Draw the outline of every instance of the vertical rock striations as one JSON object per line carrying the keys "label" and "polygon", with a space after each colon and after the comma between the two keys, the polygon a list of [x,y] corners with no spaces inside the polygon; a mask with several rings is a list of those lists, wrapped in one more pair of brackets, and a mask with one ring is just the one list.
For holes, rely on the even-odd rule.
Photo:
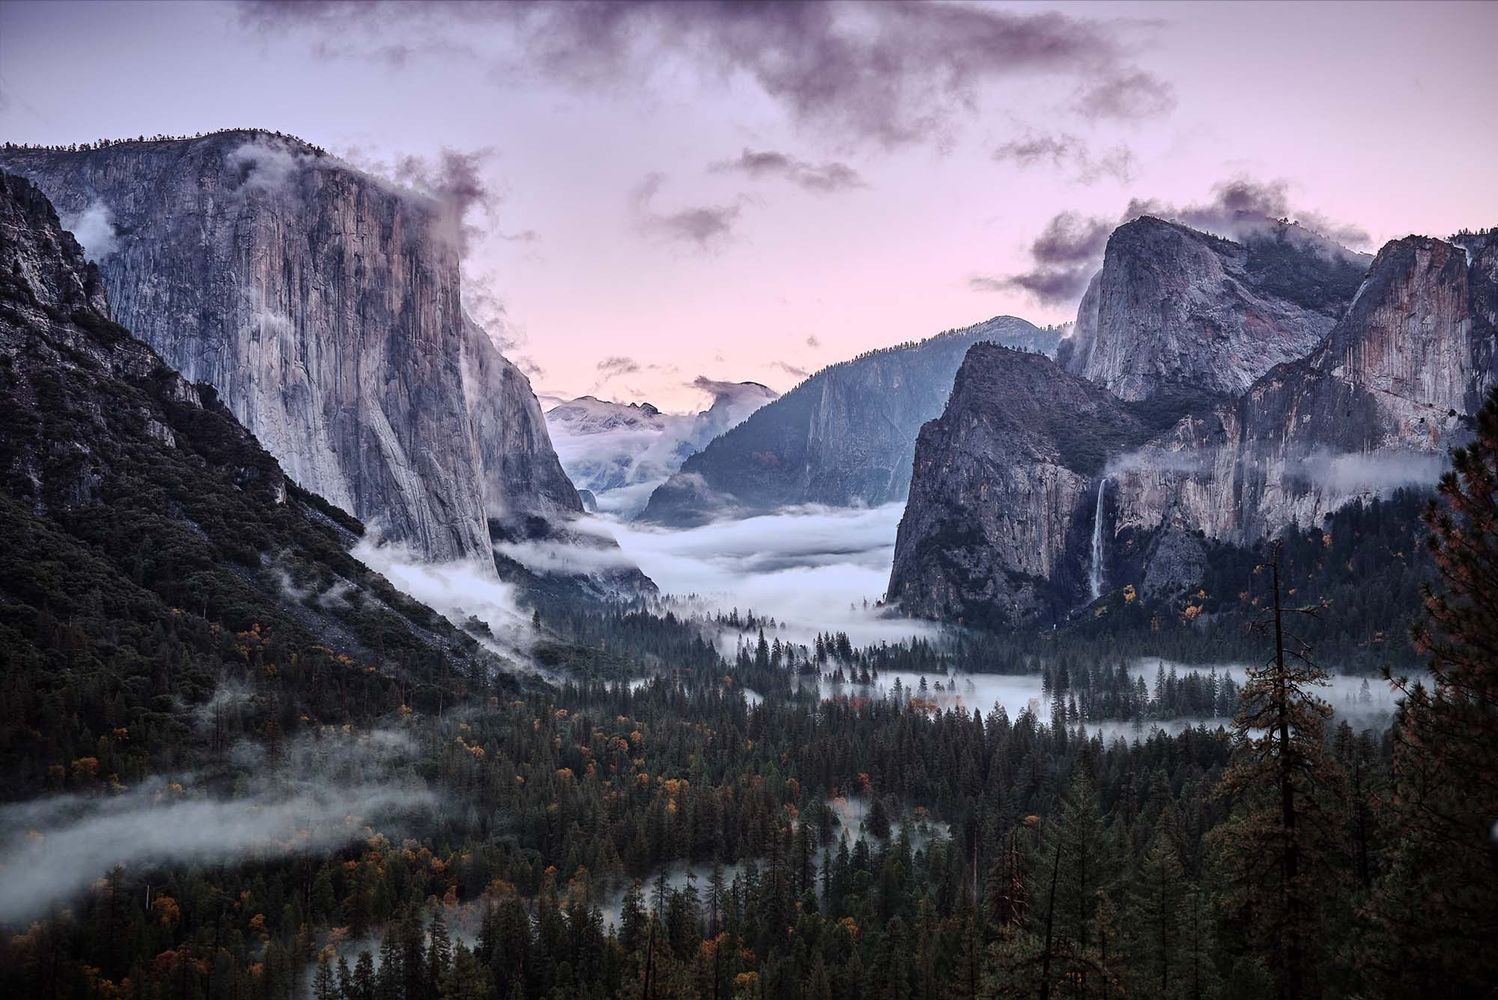
{"label": "vertical rock striations", "polygon": [[[444,675],[489,670],[501,664],[434,612],[405,598],[347,552],[363,526],[288,480],[278,464],[222,405],[213,387],[190,383],[111,317],[102,279],[35,184],[0,171],[0,584],[4,619],[3,657],[11,682],[51,683],[62,669],[100,677],[182,669],[182,691],[207,696],[215,677],[203,669],[226,657],[241,658],[225,640],[240,631],[272,646],[303,680],[349,670],[349,654],[368,658],[356,672],[373,690],[429,689],[440,663]],[[150,711],[173,725],[189,723],[190,708],[157,703]],[[202,653],[195,667],[182,668],[192,647]],[[68,623],[66,650],[58,642],[58,623]]]}
{"label": "vertical rock striations", "polygon": [[259,132],[231,131],[188,140],[119,143],[81,151],[7,150],[0,163],[34,180],[52,198],[64,220],[86,216],[109,223],[87,249],[98,262],[117,317],[189,379],[213,384],[226,404],[298,482],[435,559],[488,553],[487,510],[548,514],[582,509],[553,454],[531,388],[462,312],[457,247],[444,234],[444,211],[434,203],[371,178],[299,141]]}
{"label": "vertical rock striations", "polygon": [[1412,236],[1387,244],[1378,254],[1349,309],[1311,356],[1269,371],[1241,396],[1204,419],[1184,423],[1139,451],[1117,457],[1120,528],[1180,528],[1242,545],[1275,534],[1291,523],[1314,524],[1345,503],[1405,485],[1434,483],[1450,447],[1461,440],[1487,386],[1495,382],[1495,326],[1498,322],[1498,242],[1490,234],[1451,241]]}

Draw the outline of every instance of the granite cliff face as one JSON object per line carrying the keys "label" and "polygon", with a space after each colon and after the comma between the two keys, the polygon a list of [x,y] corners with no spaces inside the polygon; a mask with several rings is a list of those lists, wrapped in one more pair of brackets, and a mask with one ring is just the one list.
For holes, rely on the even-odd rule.
{"label": "granite cliff face", "polygon": [[365,175],[293,139],[238,130],[190,140],[121,143],[83,151],[11,150],[0,155],[0,164],[33,179],[54,202],[65,223],[85,232],[118,318],[188,379],[208,383],[296,481],[434,559],[488,554],[487,515],[578,513],[581,504],[557,461],[530,386],[462,311],[457,250],[442,206]]}
{"label": "granite cliff face", "polygon": [[[77,627],[66,665],[79,670],[91,663],[132,665],[171,662],[196,637],[222,648],[224,635],[251,629],[304,656],[301,670],[326,669],[339,653],[368,656],[382,667],[373,682],[435,662],[478,670],[500,665],[476,643],[429,609],[410,601],[348,553],[363,526],[295,484],[225,408],[213,387],[189,382],[111,318],[104,283],[36,185],[0,171],[0,539],[0,603],[7,611],[7,648],[19,670],[51,662],[58,649],[53,621],[107,620],[96,645]],[[174,677],[189,691],[204,678]]]}
{"label": "granite cliff face", "polygon": [[[1057,621],[1101,592],[1132,582],[1147,596],[1189,588],[1200,578],[1208,541],[1248,547],[1295,524],[1310,525],[1355,499],[1386,494],[1399,486],[1434,484],[1450,447],[1461,442],[1487,387],[1498,381],[1498,238],[1490,234],[1444,240],[1410,236],[1382,248],[1340,317],[1305,357],[1273,366],[1231,398],[1211,397],[1230,381],[1218,376],[1188,405],[1194,381],[1158,381],[1145,399],[1084,406],[1054,372],[1031,380],[1014,377],[1012,359],[974,348],[944,416],[922,433],[888,596],[910,614],[992,624]],[[1088,462],[1035,460],[1034,434],[1049,442],[1045,405],[1050,398],[1081,414],[1068,432],[1082,435],[1104,457]],[[1089,289],[1075,337],[1108,340],[1108,312],[1097,305],[1106,277]],[[1162,333],[1157,358],[1177,357],[1191,345]],[[1145,386],[1121,368],[1123,388]],[[1135,325],[1128,334],[1142,345],[1149,331]],[[1106,384],[1111,373],[1093,369]]]}
{"label": "granite cliff face", "polygon": [[1167,435],[1112,461],[1119,493],[1117,530],[1166,528],[1190,531],[1237,544],[1250,544],[1293,523],[1314,524],[1345,503],[1407,485],[1430,485],[1438,476],[1450,447],[1461,441],[1487,387],[1496,380],[1494,323],[1498,323],[1498,239],[1478,235],[1458,242],[1412,236],[1385,245],[1375,260],[1349,309],[1315,352],[1305,359],[1277,367],[1255,382],[1246,393],[1201,419],[1182,422]]}
{"label": "granite cliff face", "polygon": [[1162,394],[1237,395],[1277,364],[1304,357],[1320,343],[1349,303],[1368,260],[1289,224],[1271,225],[1246,235],[1243,242],[1227,240],[1149,216],[1116,228],[1108,242],[1102,268],[1089,284],[1071,337],[1061,358],[1066,369],[1103,385],[1125,400],[1139,400]]}
{"label": "granite cliff face", "polygon": [[823,369],[712,442],[707,448],[683,462],[681,470],[653,493],[641,518],[663,524],[693,524],[723,516],[741,516],[798,504],[877,505],[906,497],[917,434],[922,424],[940,414],[951,391],[955,374],[969,346],[986,341],[1054,351],[1058,336],[1014,317],[997,317],[986,322],[915,343],[878,351]]}
{"label": "granite cliff face", "polygon": [[1121,400],[1098,385],[1066,372],[1046,357],[980,343],[971,348],[957,374],[950,402],[941,417],[924,425],[919,436],[908,503],[898,531],[888,597],[910,613],[969,624],[990,625],[1057,617],[1088,600],[1091,572],[1089,553],[1095,514],[1113,499],[1099,488],[1110,455],[1139,446],[1158,430],[1159,414]]}

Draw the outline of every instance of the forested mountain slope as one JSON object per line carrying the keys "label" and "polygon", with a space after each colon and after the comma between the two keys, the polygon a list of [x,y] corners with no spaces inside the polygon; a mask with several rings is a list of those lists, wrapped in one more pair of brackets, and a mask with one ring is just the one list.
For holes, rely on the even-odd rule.
{"label": "forested mountain slope", "polygon": [[243,684],[262,699],[283,733],[297,728],[299,714],[333,721],[393,711],[402,704],[434,705],[468,684],[486,685],[502,664],[442,618],[403,596],[347,553],[362,529],[358,522],[295,484],[225,408],[212,388],[185,380],[111,318],[102,280],[34,184],[0,174],[0,538],[0,646],[4,651],[0,763],[11,796],[46,785],[49,765],[102,754],[101,773],[138,780],[148,769],[187,762],[205,739],[189,722],[224,684]]}

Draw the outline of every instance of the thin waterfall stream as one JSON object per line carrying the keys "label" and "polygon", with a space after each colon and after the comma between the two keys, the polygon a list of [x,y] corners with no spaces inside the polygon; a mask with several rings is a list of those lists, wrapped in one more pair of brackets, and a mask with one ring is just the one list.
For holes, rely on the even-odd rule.
{"label": "thin waterfall stream", "polygon": [[1091,550],[1090,585],[1091,596],[1094,601],[1102,595],[1103,573],[1102,567],[1103,559],[1103,508],[1108,478],[1104,477],[1100,482],[1097,497],[1094,520]]}

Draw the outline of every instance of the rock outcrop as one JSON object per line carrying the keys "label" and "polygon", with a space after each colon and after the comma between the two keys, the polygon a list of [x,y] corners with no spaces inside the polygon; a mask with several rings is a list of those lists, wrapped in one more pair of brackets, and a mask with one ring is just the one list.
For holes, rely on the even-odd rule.
{"label": "rock outcrop", "polygon": [[1369,261],[1295,226],[1271,224],[1237,243],[1152,217],[1142,217],[1117,228],[1108,241],[1102,268],[1089,284],[1061,361],[1068,370],[1104,385],[1124,400],[1139,400],[1166,393],[1237,395],[1274,366],[1308,355],[1325,337],[1353,295]]}
{"label": "rock outcrop", "polygon": [[1184,421],[1161,439],[1112,461],[1119,494],[1117,530],[1176,528],[1237,544],[1250,544],[1296,523],[1310,526],[1346,503],[1406,485],[1434,483],[1451,446],[1462,440],[1487,387],[1498,380],[1498,240],[1491,235],[1444,240],[1414,236],[1391,242],[1380,251],[1345,315],[1310,357],[1274,368],[1244,394],[1201,419]]}
{"label": "rock outcrop", "polygon": [[[1189,587],[1199,580],[1208,541],[1249,547],[1294,525],[1312,525],[1352,501],[1382,495],[1402,486],[1434,484],[1450,447],[1463,441],[1482,396],[1498,376],[1498,238],[1492,232],[1446,240],[1411,236],[1386,245],[1375,258],[1342,314],[1307,356],[1273,366],[1229,399],[1217,395],[1231,380],[1190,376],[1190,364],[1090,370],[1105,384],[1118,375],[1118,387],[1138,400],[1090,401],[1052,373],[1027,379],[1016,376],[1014,359],[975,347],[944,415],[922,433],[888,596],[910,614],[1003,625],[1059,620],[1097,595],[1086,575],[1098,571],[1103,589],[1133,581],[1147,596]],[[1078,417],[1065,431],[1091,442],[1088,462],[1064,461],[1046,407],[1051,400]],[[1126,328],[1141,355],[1179,358],[1189,342],[1136,325]],[[1109,312],[1098,307],[1102,279],[1088,293],[1074,336],[1108,341]],[[1205,293],[1186,289],[1184,299],[1200,302]],[[1063,354],[1063,360],[1080,372],[1089,367]],[[1135,378],[1169,370],[1168,379]],[[1209,269],[1206,280],[1215,288],[1220,277]]]}
{"label": "rock outcrop", "polygon": [[942,413],[964,355],[973,344],[987,342],[1054,351],[1058,335],[1007,315],[922,341],[873,352],[821,370],[684,462],[681,470],[653,493],[641,517],[660,524],[687,525],[725,516],[741,516],[798,504],[875,505],[903,499],[908,491],[916,438],[922,424]]}
{"label": "rock outcrop", "polygon": [[451,212],[433,201],[393,187],[293,139],[258,132],[231,131],[188,140],[125,142],[80,151],[10,150],[0,154],[0,165],[29,177],[52,199],[65,221],[84,233],[119,319],[188,379],[213,384],[225,404],[299,483],[434,559],[488,554],[488,516],[574,514],[582,507],[551,449],[545,425],[529,385],[463,311]]}
{"label": "rock outcrop", "polygon": [[1089,555],[1096,517],[1112,499],[1099,491],[1109,456],[1139,446],[1158,430],[1137,405],[1124,402],[1094,383],[1066,372],[1046,357],[980,343],[971,348],[957,374],[950,401],[943,415],[923,426],[918,440],[909,499],[898,532],[888,598],[909,613],[973,625],[998,625],[1060,616],[1088,600],[1092,563]]}

